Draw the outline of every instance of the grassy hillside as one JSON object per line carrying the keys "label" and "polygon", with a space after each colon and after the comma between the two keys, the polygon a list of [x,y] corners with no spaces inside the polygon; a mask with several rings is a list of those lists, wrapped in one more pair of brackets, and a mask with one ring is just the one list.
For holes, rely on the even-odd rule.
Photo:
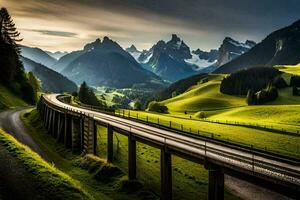
{"label": "grassy hillside", "polygon": [[[255,148],[264,149],[278,153],[300,158],[300,124],[299,126],[300,119],[299,115],[300,107],[300,96],[292,96],[292,88],[279,89],[279,96],[276,100],[264,105],[250,106],[246,105],[246,96],[239,96],[227,95],[220,93],[220,85],[221,81],[225,75],[208,75],[205,82],[201,77],[197,84],[191,87],[185,92],[177,96],[160,102],[168,107],[170,113],[166,114],[147,112],[142,112],[130,111],[130,116],[136,119],[138,114],[139,119],[170,127],[170,120],[172,128],[186,131],[195,134],[199,134],[218,139],[229,141],[246,145],[253,145]],[[287,83],[289,83],[290,73],[281,75],[285,78]],[[200,119],[198,113],[204,111],[205,119]],[[129,112],[125,110],[125,115],[128,116]]]}
{"label": "grassy hillside", "polygon": [[27,104],[16,95],[14,94],[8,89],[2,85],[0,83],[0,110],[6,109],[11,107],[20,106],[26,106]]}
{"label": "grassy hillside", "polygon": [[243,97],[239,97],[227,95],[220,93],[220,84],[222,80],[225,75],[209,75],[204,78],[209,80],[205,83],[201,83],[201,78],[198,83],[198,84],[193,86],[184,93],[168,100],[162,101],[162,103],[168,107],[171,113],[176,112],[186,112],[184,111],[192,112],[196,112],[206,110],[215,110],[235,107],[244,106],[246,105],[245,99]]}
{"label": "grassy hillside", "polygon": [[[81,184],[70,177],[53,166],[44,161],[41,157],[32,151],[26,146],[20,143],[10,135],[1,130],[0,131],[0,144],[11,157],[8,161],[4,159],[1,161],[3,165],[6,162],[12,163],[16,160],[17,165],[14,169],[14,173],[18,181],[14,182],[16,187],[22,187],[22,184],[28,185],[26,190],[31,189],[33,191],[24,191],[23,196],[24,199],[33,198],[47,199],[51,193],[51,199],[93,199],[83,188],[82,190]],[[10,176],[9,171],[6,175]],[[25,168],[25,174],[23,173]],[[9,180],[13,181],[14,179]]]}

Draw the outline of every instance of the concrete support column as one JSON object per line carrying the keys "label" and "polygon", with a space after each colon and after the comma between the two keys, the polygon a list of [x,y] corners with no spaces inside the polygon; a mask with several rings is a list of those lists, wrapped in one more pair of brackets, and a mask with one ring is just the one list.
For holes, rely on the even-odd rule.
{"label": "concrete support column", "polygon": [[52,123],[53,119],[53,110],[49,108],[48,107],[49,112],[49,116],[48,119],[49,117],[48,121],[47,130],[48,128],[48,133],[51,134]]}
{"label": "concrete support column", "polygon": [[208,196],[208,200],[223,200],[224,198],[224,174],[220,168],[218,166],[210,165],[211,166],[208,166],[209,173],[209,177]]}
{"label": "concrete support column", "polygon": [[72,146],[72,119],[70,115],[66,114],[64,114],[64,121],[65,119],[64,126],[64,143],[67,148],[71,148]]}
{"label": "concrete support column", "polygon": [[133,137],[131,133],[130,133],[128,137],[128,176],[129,180],[135,180],[136,178],[136,141]]}
{"label": "concrete support column", "polygon": [[171,154],[164,149],[162,149],[161,152],[161,199],[164,200],[171,200],[172,198],[172,161]]}
{"label": "concrete support column", "polygon": [[44,123],[45,128],[47,128],[49,117],[48,118],[49,114],[49,110],[47,106],[45,106],[45,110]]}
{"label": "concrete support column", "polygon": [[95,126],[95,122],[93,118],[85,117],[84,120],[84,139],[83,137],[84,144],[83,148],[85,153],[91,153],[95,154],[95,144],[96,136],[95,131],[98,131],[94,129],[98,127]]}
{"label": "concrete support column", "polygon": [[57,121],[56,116],[56,111],[52,110],[52,114],[53,112],[52,117],[52,121],[51,134],[54,138],[56,134],[56,127],[55,129]]}
{"label": "concrete support column", "polygon": [[77,117],[72,117],[72,121],[71,125],[72,124],[71,128],[72,136],[72,150],[75,154],[76,153],[80,152],[81,146],[81,138],[80,134],[81,132],[80,128],[81,130],[80,123],[80,119],[76,118]]}
{"label": "concrete support column", "polygon": [[85,140],[84,135],[84,118],[81,116],[79,120],[79,124],[80,128],[79,130],[80,142],[80,149],[78,150],[83,151],[84,149],[84,144]]}
{"label": "concrete support column", "polygon": [[63,137],[64,139],[64,125],[65,121],[64,118],[64,114],[60,113],[58,113],[58,118],[57,133],[57,142],[62,142],[64,141]]}
{"label": "concrete support column", "polygon": [[110,164],[113,160],[113,127],[110,125],[108,125],[107,128],[107,162],[110,162]]}
{"label": "concrete support column", "polygon": [[93,143],[94,141],[93,148],[93,154],[96,155],[97,155],[97,124],[95,121],[93,124],[94,127],[93,132]]}

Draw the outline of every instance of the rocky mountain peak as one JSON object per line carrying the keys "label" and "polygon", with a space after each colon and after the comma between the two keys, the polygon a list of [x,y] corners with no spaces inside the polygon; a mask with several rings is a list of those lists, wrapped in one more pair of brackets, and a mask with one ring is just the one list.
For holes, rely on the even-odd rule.
{"label": "rocky mountain peak", "polygon": [[176,42],[182,41],[181,40],[176,34],[172,34],[172,36],[171,41]]}
{"label": "rocky mountain peak", "polygon": [[138,48],[134,47],[136,46],[132,44],[129,48],[126,48],[126,51],[129,52],[133,53],[136,52],[140,52],[140,51],[136,49]]}

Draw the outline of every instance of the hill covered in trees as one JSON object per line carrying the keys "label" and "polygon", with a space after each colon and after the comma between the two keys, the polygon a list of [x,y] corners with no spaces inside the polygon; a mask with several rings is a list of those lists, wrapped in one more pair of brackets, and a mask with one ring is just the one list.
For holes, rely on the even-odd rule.
{"label": "hill covered in trees", "polygon": [[33,73],[42,83],[41,87],[42,91],[49,92],[61,93],[66,92],[72,92],[77,91],[77,86],[76,84],[57,72],[51,69],[50,69],[43,65],[35,62],[30,59],[23,57],[21,59],[24,65],[26,71],[32,71]]}

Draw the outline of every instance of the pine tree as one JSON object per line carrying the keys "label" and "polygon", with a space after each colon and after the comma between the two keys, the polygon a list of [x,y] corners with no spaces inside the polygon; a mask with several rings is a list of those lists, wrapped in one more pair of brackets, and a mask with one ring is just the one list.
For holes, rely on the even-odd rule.
{"label": "pine tree", "polygon": [[25,74],[23,65],[19,58],[20,56],[20,51],[18,47],[17,42],[23,41],[20,39],[18,39],[20,34],[17,30],[13,21],[6,8],[1,8],[0,11],[0,72],[1,70],[0,77],[0,82],[8,88],[17,95],[24,99],[27,103],[34,104],[36,99],[36,95]]}
{"label": "pine tree", "polygon": [[84,103],[88,102],[87,97],[88,99],[88,91],[89,89],[86,83],[87,82],[83,82],[80,87],[79,91],[78,96],[80,102]]}
{"label": "pine tree", "polygon": [[15,24],[12,19],[6,8],[1,8],[0,13],[0,37],[1,39],[4,43],[12,45],[18,53],[19,55],[20,51],[16,43],[22,41],[22,39],[19,39],[20,34],[17,30],[15,26]]}

